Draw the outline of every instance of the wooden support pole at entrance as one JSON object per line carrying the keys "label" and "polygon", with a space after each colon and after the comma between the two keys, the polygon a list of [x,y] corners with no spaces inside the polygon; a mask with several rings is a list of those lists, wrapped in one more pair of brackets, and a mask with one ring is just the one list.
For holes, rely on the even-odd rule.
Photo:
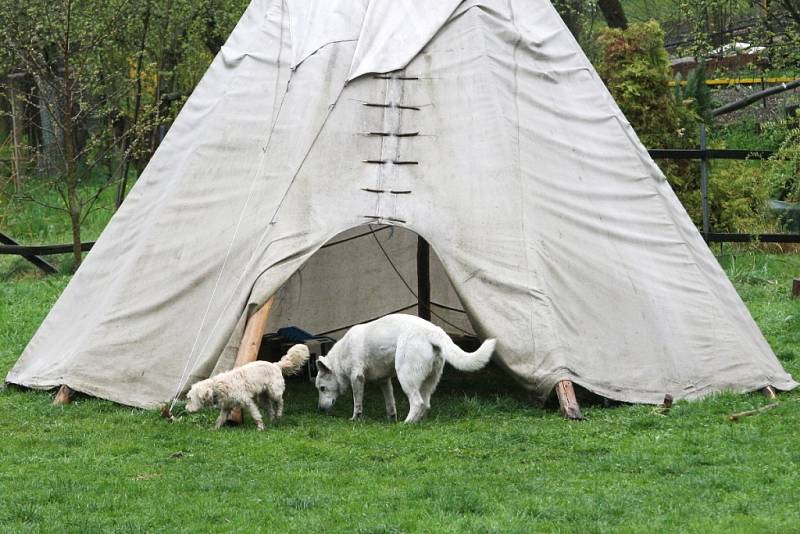
{"label": "wooden support pole at entrance", "polygon": [[54,399],[53,404],[54,406],[58,406],[67,405],[71,403],[74,397],[75,391],[70,388],[66,385],[62,385],[58,391]]}
{"label": "wooden support pole at entrance", "polygon": [[569,380],[564,380],[556,384],[556,391],[562,416],[571,420],[582,420],[583,418],[575,394],[572,382]]}
{"label": "wooden support pole at entrance", "polygon": [[767,397],[771,399],[775,399],[777,398],[777,394],[775,390],[772,386],[767,386],[761,390],[763,394]]}
{"label": "wooden support pole at entrance", "polygon": [[418,317],[431,321],[431,305],[430,282],[430,246],[422,237],[418,237],[417,248],[417,276]]}
{"label": "wooden support pole at entrance", "polygon": [[[271,297],[261,308],[248,319],[234,365],[235,368],[257,360],[259,351],[261,344],[264,331],[266,328],[273,301]],[[241,424],[242,420],[242,416],[241,409],[235,407],[228,415],[226,423],[233,424]]]}

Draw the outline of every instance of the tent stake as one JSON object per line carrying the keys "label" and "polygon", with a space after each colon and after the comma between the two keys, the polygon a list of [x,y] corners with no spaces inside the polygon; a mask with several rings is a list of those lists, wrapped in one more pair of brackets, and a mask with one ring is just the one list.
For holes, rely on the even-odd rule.
{"label": "tent stake", "polygon": [[[261,344],[264,331],[266,328],[273,301],[271,297],[261,308],[248,319],[234,365],[235,368],[257,360],[259,351]],[[241,409],[235,407],[228,415],[226,423],[231,424],[241,424],[242,420],[242,416]]]}
{"label": "tent stake", "polygon": [[566,418],[572,420],[583,420],[579,405],[576,398],[572,382],[569,380],[564,380],[556,384],[556,391],[560,407],[561,414]]}
{"label": "tent stake", "polygon": [[55,406],[61,406],[71,404],[74,396],[76,392],[70,388],[66,385],[62,385],[58,391],[54,399],[53,404]]}

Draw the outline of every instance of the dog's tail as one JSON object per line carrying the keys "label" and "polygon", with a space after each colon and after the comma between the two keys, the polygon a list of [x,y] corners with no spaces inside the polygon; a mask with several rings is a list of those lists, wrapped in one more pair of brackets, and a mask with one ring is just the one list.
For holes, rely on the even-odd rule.
{"label": "dog's tail", "polygon": [[294,375],[303,365],[308,359],[310,354],[307,346],[302,344],[296,344],[290,348],[277,364],[280,368],[284,376]]}
{"label": "dog's tail", "polygon": [[476,371],[481,369],[486,366],[494,351],[496,344],[496,339],[486,339],[477,350],[471,353],[466,352],[461,349],[445,334],[440,349],[442,355],[447,362],[460,371]]}

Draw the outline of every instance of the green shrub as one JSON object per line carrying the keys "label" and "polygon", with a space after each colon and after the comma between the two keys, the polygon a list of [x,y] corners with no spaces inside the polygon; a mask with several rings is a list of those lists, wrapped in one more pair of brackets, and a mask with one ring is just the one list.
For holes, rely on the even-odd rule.
{"label": "green shrub", "polygon": [[788,130],[783,141],[773,157],[770,169],[772,182],[778,185],[777,198],[791,202],[800,202],[800,128]]}
{"label": "green shrub", "polygon": [[685,87],[681,88],[680,84],[676,84],[676,89],[678,90],[677,97],[690,102],[699,118],[706,124],[711,124],[713,120],[712,112],[715,106],[711,95],[711,91],[706,82],[706,66],[704,61],[701,61],[698,66],[690,71],[687,79]]}
{"label": "green shrub", "polygon": [[721,161],[712,165],[709,180],[709,193],[710,225],[713,230],[720,232],[766,233],[776,231],[776,219],[770,210],[769,202],[774,196],[775,186],[762,161]]}
{"label": "green shrub", "polygon": [[607,28],[599,35],[600,54],[597,69],[620,107],[636,130],[643,143],[650,148],[670,148],[689,147],[695,144],[694,133],[697,129],[698,117],[689,105],[677,99],[670,85],[671,73],[668,55],[664,47],[664,33],[657,22],[634,23],[626,30]]}
{"label": "green shrub", "polygon": [[[602,31],[597,41],[600,49],[597,69],[618,104],[646,147],[651,148],[695,148],[697,144],[696,134],[698,130],[699,118],[695,112],[691,101],[685,101],[670,87],[671,73],[668,55],[664,47],[664,33],[656,21],[631,24],[627,30],[609,28]],[[699,183],[697,165],[689,161],[658,161],[673,188],[697,224],[700,220],[699,199]]]}
{"label": "green shrub", "polygon": [[[696,148],[698,144],[697,133],[701,122],[710,123],[713,104],[710,93],[706,85],[703,65],[690,74],[685,88],[670,88],[671,72],[668,55],[664,47],[664,33],[656,21],[632,24],[627,30],[607,29],[600,34],[598,41],[600,52],[597,69],[622,110],[647,148]],[[741,144],[732,138],[733,145],[746,144],[735,148],[766,148],[781,146],[777,162],[716,161],[712,164],[709,179],[709,207],[711,229],[723,232],[757,232],[774,231],[777,224],[769,204],[770,199],[780,197],[781,188],[790,191],[789,195],[800,200],[800,185],[797,178],[800,173],[800,135],[786,136],[786,127],[778,123],[766,125],[756,136],[754,128],[740,128],[725,132],[722,137],[742,137]],[[658,162],[679,198],[697,226],[701,226],[702,216],[699,163],[695,161],[662,161]],[[728,143],[715,135],[714,148],[726,148]]]}

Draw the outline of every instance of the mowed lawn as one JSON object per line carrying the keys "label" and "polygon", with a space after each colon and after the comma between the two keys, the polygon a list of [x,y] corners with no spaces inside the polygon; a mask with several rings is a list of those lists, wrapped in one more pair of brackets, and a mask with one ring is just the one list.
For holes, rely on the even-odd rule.
{"label": "mowed lawn", "polygon": [[[0,393],[0,532],[155,532],[159,531],[320,532],[654,532],[799,532],[800,520],[800,393],[781,394],[776,408],[734,423],[726,416],[773,402],[760,395],[723,394],[701,402],[678,403],[666,417],[645,406],[584,405],[585,422],[568,422],[560,418],[555,405],[540,407],[528,403],[526,394],[493,370],[469,378],[449,374],[435,395],[430,419],[416,426],[385,423],[380,392],[368,389],[365,421],[349,422],[350,401],[342,398],[333,417],[319,416],[312,385],[291,381],[286,395],[287,411],[284,422],[259,434],[248,420],[244,427],[211,431],[215,415],[211,409],[168,424],[156,414],[84,397],[69,407],[52,407],[52,393],[24,391],[10,387]],[[800,377],[800,301],[790,299],[791,278],[800,275],[800,255],[741,252],[720,259],[788,371]],[[66,276],[43,278],[17,266],[0,284],[0,375],[5,376],[68,280]],[[398,388],[402,411],[408,407]]]}

